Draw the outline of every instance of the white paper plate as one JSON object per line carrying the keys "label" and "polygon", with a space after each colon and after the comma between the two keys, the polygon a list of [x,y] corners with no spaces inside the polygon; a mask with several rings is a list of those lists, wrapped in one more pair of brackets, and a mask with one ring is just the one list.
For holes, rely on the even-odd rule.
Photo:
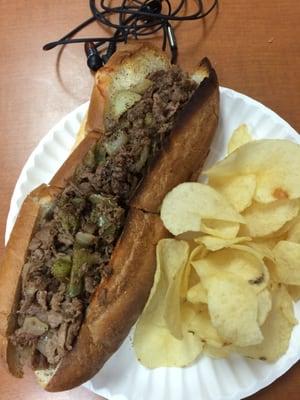
{"label": "white paper plate", "polygon": [[[191,399],[212,400],[237,400],[250,395],[268,385],[288,370],[300,357],[300,324],[294,328],[288,351],[280,360],[273,364],[245,359],[235,354],[224,360],[215,360],[204,356],[191,366],[184,368],[161,368],[149,371],[137,362],[131,344],[131,334],[127,339],[116,354],[109,360],[101,371],[91,380],[84,385],[90,390],[111,400],[164,400],[168,399],[177,400]],[[88,106],[87,102],[75,110],[58,123],[42,140],[27,161],[17,182],[13,195],[7,223],[5,240],[7,240],[21,205],[26,195],[35,187],[44,182],[48,182],[69,154],[81,121]],[[228,139],[233,130],[241,123],[246,123],[251,127],[254,138],[273,138],[288,139],[300,144],[300,138],[292,127],[272,111],[255,101],[230,89],[221,88],[221,102],[220,123],[206,165],[211,165],[225,155]],[[300,302],[295,306],[296,316],[300,319]]]}

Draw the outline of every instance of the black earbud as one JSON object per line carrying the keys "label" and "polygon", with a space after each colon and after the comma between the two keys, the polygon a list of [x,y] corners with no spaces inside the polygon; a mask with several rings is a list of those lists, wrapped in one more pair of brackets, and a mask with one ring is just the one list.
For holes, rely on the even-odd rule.
{"label": "black earbud", "polygon": [[90,42],[86,42],[84,47],[87,58],[87,64],[89,68],[93,71],[96,71],[103,66],[104,63],[95,46],[94,43]]}
{"label": "black earbud", "polygon": [[110,58],[114,53],[116,51],[117,45],[115,41],[111,41],[108,46],[107,49],[106,53],[102,56],[103,63],[106,64]]}
{"label": "black earbud", "polygon": [[[115,51],[117,47],[116,40],[109,41],[109,44],[106,53],[101,56],[100,55],[95,44],[91,42],[85,43],[85,51],[87,58],[87,65],[92,71],[96,71],[100,68],[105,64],[106,64]],[[141,11],[146,12],[160,14],[162,7],[161,0],[153,0],[141,7]],[[117,30],[115,34],[112,38],[116,39],[118,35],[121,31]],[[127,22],[135,18],[136,17],[130,16]],[[147,20],[149,18],[144,18]]]}
{"label": "black earbud", "polygon": [[142,6],[141,9],[142,12],[147,12],[151,13],[160,14],[162,9],[162,7],[161,0],[153,0],[148,3]]}

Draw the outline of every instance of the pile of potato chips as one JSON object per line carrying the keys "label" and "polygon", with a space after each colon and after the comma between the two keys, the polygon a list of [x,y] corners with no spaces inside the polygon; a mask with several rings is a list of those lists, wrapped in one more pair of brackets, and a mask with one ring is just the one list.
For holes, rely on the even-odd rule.
{"label": "pile of potato chips", "polygon": [[164,199],[161,210],[162,222],[176,238],[161,240],[157,247],[157,269],[153,287],[147,304],[137,324],[134,337],[134,347],[138,358],[142,364],[150,368],[165,366],[185,366],[191,363],[202,353],[215,357],[225,357],[231,352],[236,352],[247,357],[274,362],[287,351],[292,330],[297,321],[294,316],[293,301],[300,299],[300,145],[284,140],[252,140],[247,127],[243,125],[233,132],[228,148],[228,156],[203,173],[208,177],[208,184],[194,182],[184,183],[174,188]]}

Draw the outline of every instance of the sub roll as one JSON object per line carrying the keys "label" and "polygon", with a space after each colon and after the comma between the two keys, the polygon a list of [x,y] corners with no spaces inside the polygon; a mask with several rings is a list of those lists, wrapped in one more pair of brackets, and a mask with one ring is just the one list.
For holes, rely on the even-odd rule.
{"label": "sub roll", "polygon": [[24,364],[28,362],[35,372],[39,383],[48,391],[60,391],[73,388],[91,378],[120,346],[142,311],[150,292],[155,272],[155,249],[158,241],[169,235],[159,217],[160,205],[166,193],[181,182],[196,179],[206,158],[218,122],[219,104],[219,93],[217,77],[208,60],[204,59],[194,73],[189,75],[176,66],[172,66],[164,53],[150,44],[139,43],[123,46],[96,75],[88,113],[77,140],[77,146],[50,182],[36,189],[25,199],[7,245],[0,269],[0,342],[1,354],[13,376],[22,377]]}

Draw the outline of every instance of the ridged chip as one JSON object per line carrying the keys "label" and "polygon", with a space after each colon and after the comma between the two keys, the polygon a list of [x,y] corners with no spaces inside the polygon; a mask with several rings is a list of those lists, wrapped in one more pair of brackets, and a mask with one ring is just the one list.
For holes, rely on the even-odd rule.
{"label": "ridged chip", "polygon": [[287,140],[265,139],[266,140],[252,141],[247,143],[240,147],[223,160],[217,163],[205,173],[209,178],[218,179],[226,179],[238,175],[243,175],[254,174],[256,177],[256,189],[254,198],[257,202],[268,203],[279,200],[300,198],[300,145]]}
{"label": "ridged chip", "polygon": [[167,194],[163,201],[161,209],[161,218],[166,228],[174,235],[178,235],[188,231],[197,232],[201,232],[202,220],[209,219],[233,222],[239,223],[243,223],[243,218],[229,203],[222,195],[212,188],[207,185],[194,182],[181,184],[176,187]]}

